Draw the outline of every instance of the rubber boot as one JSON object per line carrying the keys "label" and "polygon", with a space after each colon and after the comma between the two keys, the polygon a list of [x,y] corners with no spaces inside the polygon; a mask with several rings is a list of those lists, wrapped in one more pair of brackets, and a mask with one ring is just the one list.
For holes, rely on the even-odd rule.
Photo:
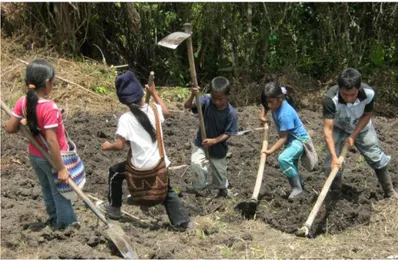
{"label": "rubber boot", "polygon": [[387,170],[387,166],[381,169],[375,169],[375,172],[379,182],[384,192],[384,197],[386,198],[390,198],[394,196],[396,198],[398,198],[398,195],[396,191],[394,191],[392,183],[391,178]]}
{"label": "rubber boot", "polygon": [[292,192],[290,194],[288,198],[289,201],[293,201],[299,195],[303,192],[303,190],[301,184],[300,178],[298,175],[293,177],[288,177],[289,183],[290,184],[292,188]]}

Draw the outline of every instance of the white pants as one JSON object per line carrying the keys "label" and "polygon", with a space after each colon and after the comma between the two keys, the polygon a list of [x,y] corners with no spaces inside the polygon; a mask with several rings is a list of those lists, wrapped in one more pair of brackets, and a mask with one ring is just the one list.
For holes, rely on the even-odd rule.
{"label": "white pants", "polygon": [[[191,170],[196,177],[196,180],[192,184],[193,188],[198,189],[203,189],[208,186],[207,178],[208,170],[208,166],[207,168],[208,163],[204,163],[206,159],[204,149],[196,146],[193,146],[191,158]],[[214,158],[210,158],[209,162],[212,167],[212,184],[208,187],[215,189],[225,189],[228,187],[227,170],[227,161],[226,157],[220,159]]]}

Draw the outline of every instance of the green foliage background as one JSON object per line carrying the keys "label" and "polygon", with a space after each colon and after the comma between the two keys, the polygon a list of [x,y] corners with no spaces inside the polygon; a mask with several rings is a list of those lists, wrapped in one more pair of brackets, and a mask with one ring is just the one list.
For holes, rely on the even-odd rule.
{"label": "green foliage background", "polygon": [[2,3],[1,16],[2,32],[4,36],[23,35],[22,39],[28,47],[32,45],[41,46],[52,45],[63,55],[77,57],[85,56],[116,65],[128,63],[130,68],[138,73],[140,77],[145,79],[151,70],[155,70],[157,83],[161,85],[184,85],[189,82],[189,68],[185,44],[174,51],[155,45],[161,38],[175,31],[182,31],[183,22],[191,22],[193,26],[193,38],[196,67],[200,85],[205,85],[215,76],[221,74],[235,81],[245,82],[258,81],[267,73],[296,72],[300,77],[326,81],[335,76],[346,67],[357,67],[362,73],[366,81],[383,86],[380,96],[388,102],[396,104],[398,99],[397,87],[398,83],[398,50],[397,46],[398,26],[398,4],[393,2],[347,3],[268,3],[210,2],[120,3],[96,3],[92,2],[50,3]]}

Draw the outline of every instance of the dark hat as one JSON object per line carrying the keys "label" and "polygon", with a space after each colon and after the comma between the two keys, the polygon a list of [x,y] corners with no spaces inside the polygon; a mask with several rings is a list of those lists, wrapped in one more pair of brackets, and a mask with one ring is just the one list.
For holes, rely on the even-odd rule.
{"label": "dark hat", "polygon": [[115,82],[117,97],[118,95],[119,101],[123,104],[131,104],[141,99],[144,95],[143,88],[133,72],[129,71],[127,71],[127,72],[118,76]]}

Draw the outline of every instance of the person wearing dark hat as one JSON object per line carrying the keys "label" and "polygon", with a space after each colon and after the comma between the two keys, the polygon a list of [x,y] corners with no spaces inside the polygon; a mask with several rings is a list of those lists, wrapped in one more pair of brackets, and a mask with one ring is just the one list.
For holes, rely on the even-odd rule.
{"label": "person wearing dark hat", "polygon": [[[129,163],[137,169],[151,169],[160,161],[160,154],[156,133],[156,124],[154,112],[148,104],[143,101],[144,92],[142,86],[133,72],[129,71],[119,76],[115,81],[116,91],[119,101],[129,107],[130,111],[123,114],[118,121],[116,135],[117,137],[114,143],[107,141],[102,144],[102,151],[119,151],[124,149],[126,143],[129,143],[132,153]],[[109,203],[99,206],[110,218],[117,219],[121,218],[122,192],[122,184],[126,177],[126,165],[128,164],[127,160],[110,167],[108,180],[109,186],[108,199]],[[168,183],[168,191],[163,204],[169,217],[172,227],[186,229],[191,227],[190,219],[178,196]],[[154,83],[152,86],[145,86],[149,93],[154,99],[158,117],[162,124],[165,118],[169,115],[167,107],[161,98],[157,94]],[[166,167],[171,163],[163,150]],[[162,129],[159,134],[163,137]]]}

